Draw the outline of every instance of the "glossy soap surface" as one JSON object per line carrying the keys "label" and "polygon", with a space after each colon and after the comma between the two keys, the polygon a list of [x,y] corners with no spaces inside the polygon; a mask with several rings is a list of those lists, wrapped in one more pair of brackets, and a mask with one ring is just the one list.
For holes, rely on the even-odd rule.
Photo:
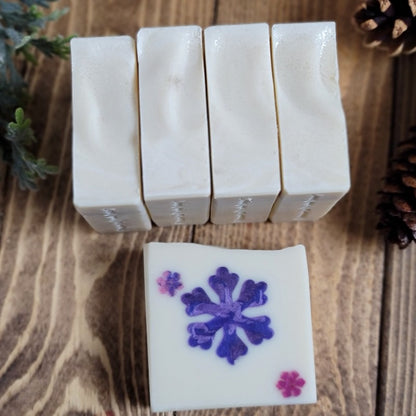
{"label": "glossy soap surface", "polygon": [[204,30],[208,102],[210,125],[212,176],[213,180],[213,197],[211,213],[211,221],[220,224],[243,222],[265,221],[280,190],[278,136],[270,51],[269,27],[266,23],[254,24],[219,26],[210,27]]}
{"label": "glossy soap surface", "polygon": [[137,67],[134,40],[126,35],[121,37],[76,38],[71,41],[73,104],[73,180],[74,204],[77,209],[96,230],[102,232],[131,231],[151,228],[151,223],[141,197],[138,118]]}
{"label": "glossy soap surface", "polygon": [[304,246],[298,246],[276,251],[234,250],[187,243],[151,243],[144,246],[146,313],[151,411],[310,403],[316,402],[316,393],[310,308],[308,272]]}
{"label": "glossy soap surface", "polygon": [[335,22],[315,22],[313,23],[277,24],[272,27],[272,52],[280,135],[282,186],[282,192],[271,215],[272,221],[311,220],[317,219],[326,213],[349,189],[350,183],[346,125],[339,89]]}
{"label": "glossy soap surface", "polygon": [[200,224],[208,221],[211,189],[210,176],[208,129],[201,28],[197,26],[181,26],[183,27],[143,28],[137,33],[137,47],[139,70],[140,115],[144,198],[152,218],[157,225],[164,226],[179,224]]}

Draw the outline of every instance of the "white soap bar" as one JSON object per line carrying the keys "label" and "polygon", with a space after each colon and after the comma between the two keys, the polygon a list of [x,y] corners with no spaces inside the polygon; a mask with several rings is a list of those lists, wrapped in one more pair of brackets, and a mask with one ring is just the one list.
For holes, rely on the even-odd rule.
{"label": "white soap bar", "polygon": [[316,402],[316,391],[307,263],[304,247],[298,246],[277,251],[233,250],[187,243],[151,243],[144,246],[145,286],[148,358],[151,409],[155,412],[173,410],[311,403]]}
{"label": "white soap bar", "polygon": [[335,24],[331,21],[317,23],[277,24],[272,27],[272,52],[280,137],[282,192],[275,204],[270,219],[274,222],[298,220],[315,220],[326,214],[349,189],[350,183],[346,125],[339,91]]}
{"label": "white soap bar", "polygon": [[73,198],[75,207],[98,232],[123,232],[150,229],[152,224],[142,201],[139,152],[137,75],[137,64],[134,40],[126,35],[119,37],[85,38],[75,38],[71,42],[73,105]]}
{"label": "white soap bar", "polygon": [[269,28],[267,24],[257,24],[222,26],[216,26],[205,29],[205,51],[211,146],[211,155],[213,186],[213,198],[211,212],[211,221],[218,224],[265,221],[280,190],[278,136],[270,51]]}
{"label": "white soap bar", "polygon": [[184,26],[182,27],[148,28],[141,29],[137,35],[137,47],[139,70],[139,86],[144,199],[154,222],[161,227],[179,224],[201,224],[208,221],[211,189],[210,180],[209,147],[204,68],[202,46],[202,29],[197,26]]}

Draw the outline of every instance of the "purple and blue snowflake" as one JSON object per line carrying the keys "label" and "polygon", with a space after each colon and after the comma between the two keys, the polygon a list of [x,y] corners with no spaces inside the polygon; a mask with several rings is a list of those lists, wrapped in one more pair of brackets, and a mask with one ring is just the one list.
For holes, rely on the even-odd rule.
{"label": "purple and blue snowflake", "polygon": [[234,301],[232,295],[240,277],[234,273],[230,273],[226,267],[219,267],[214,275],[209,277],[209,286],[215,291],[219,298],[219,304],[212,302],[202,287],[195,288],[192,292],[182,295],[181,300],[186,306],[186,312],[190,317],[205,314],[213,315],[213,319],[206,322],[196,322],[188,325],[188,331],[190,335],[188,342],[193,348],[198,346],[206,350],[210,349],[217,332],[223,329],[223,337],[216,351],[217,355],[222,358],[226,358],[230,364],[234,364],[236,359],[248,353],[248,348],[238,335],[237,329],[241,328],[245,333],[249,341],[255,345],[261,344],[263,340],[272,338],[274,333],[270,326],[270,320],[268,316],[247,317],[243,315],[243,311],[248,308],[262,306],[268,301],[265,292],[268,285],[264,282],[256,283],[252,280],[246,280],[243,284],[238,298]]}
{"label": "purple and blue snowflake", "polygon": [[176,272],[165,271],[158,279],[157,277],[157,283],[159,287],[159,292],[163,294],[169,294],[172,298],[176,293],[177,291],[183,288],[183,284],[180,280],[180,274]]}

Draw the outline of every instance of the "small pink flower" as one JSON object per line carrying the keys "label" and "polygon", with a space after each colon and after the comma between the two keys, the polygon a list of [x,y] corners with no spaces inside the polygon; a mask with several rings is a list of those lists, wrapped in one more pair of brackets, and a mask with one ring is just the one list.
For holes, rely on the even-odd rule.
{"label": "small pink flower", "polygon": [[299,373],[296,371],[289,372],[282,372],[279,380],[275,386],[282,392],[283,397],[287,398],[293,396],[298,397],[301,393],[301,389],[306,383],[304,379],[300,377]]}
{"label": "small pink flower", "polygon": [[176,291],[182,289],[183,285],[180,279],[180,274],[175,272],[166,271],[156,280],[159,287],[159,292],[163,294],[169,294],[171,297],[175,295]]}

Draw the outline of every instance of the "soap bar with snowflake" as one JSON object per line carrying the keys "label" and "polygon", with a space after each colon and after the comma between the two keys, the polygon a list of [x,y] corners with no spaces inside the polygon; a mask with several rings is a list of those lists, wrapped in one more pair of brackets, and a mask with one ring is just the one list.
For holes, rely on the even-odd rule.
{"label": "soap bar with snowflake", "polygon": [[152,243],[145,245],[144,252],[150,396],[152,412],[160,411],[315,403],[316,392],[308,272],[304,246],[298,246],[276,251],[236,250],[185,243]]}

